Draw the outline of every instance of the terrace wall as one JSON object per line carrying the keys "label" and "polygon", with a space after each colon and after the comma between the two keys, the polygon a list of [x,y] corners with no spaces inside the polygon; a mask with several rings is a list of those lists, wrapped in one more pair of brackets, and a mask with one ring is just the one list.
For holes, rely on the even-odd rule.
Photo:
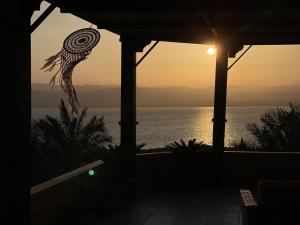
{"label": "terrace wall", "polygon": [[[189,158],[176,155],[167,152],[165,153],[141,154],[137,156],[137,180],[140,187],[152,185],[157,186],[176,186],[199,185],[201,186],[214,184],[214,179],[215,167],[213,161],[213,156],[211,152],[203,152],[196,154]],[[257,180],[262,179],[300,179],[300,153],[282,153],[250,152],[237,152],[229,151],[224,153],[224,163],[222,171],[223,184],[227,185],[231,185],[239,187],[247,187],[256,185]]]}

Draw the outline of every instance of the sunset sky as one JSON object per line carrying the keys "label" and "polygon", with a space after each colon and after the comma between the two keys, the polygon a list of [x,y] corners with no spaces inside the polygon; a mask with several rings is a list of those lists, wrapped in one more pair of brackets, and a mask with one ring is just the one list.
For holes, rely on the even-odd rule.
{"label": "sunset sky", "polygon": [[[160,42],[156,47],[140,65],[137,70],[137,85],[145,87],[167,87],[180,86],[196,88],[199,87],[210,87],[214,85],[215,56],[209,56],[206,52],[209,46],[207,45]],[[300,55],[300,46],[294,45],[289,46],[255,46],[230,70],[229,75],[228,84],[232,85],[253,87],[258,86],[293,86],[300,85],[300,67],[299,63]],[[62,44],[65,38],[72,32],[78,29],[89,27],[91,24],[70,14],[61,14],[57,8],[32,34],[32,83],[48,83],[51,77],[52,73],[40,71],[40,69],[46,58],[57,53],[62,48]],[[101,40],[87,60],[79,64],[75,69],[73,75],[73,81],[75,85],[112,85],[116,86],[120,85],[120,47],[119,36],[105,30],[99,30],[101,34]],[[32,22],[41,13],[37,12],[32,16]],[[41,9],[45,9],[48,3],[42,2]],[[137,57],[140,58],[143,53],[139,53]],[[230,58],[229,64],[235,60]],[[144,48],[144,52],[151,46]]]}

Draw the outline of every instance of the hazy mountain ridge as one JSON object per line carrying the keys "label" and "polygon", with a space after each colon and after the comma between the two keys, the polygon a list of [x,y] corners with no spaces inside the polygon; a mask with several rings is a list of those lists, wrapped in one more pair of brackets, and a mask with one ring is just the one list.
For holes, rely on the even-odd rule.
{"label": "hazy mountain ridge", "polygon": [[[137,105],[141,107],[185,107],[208,106],[213,106],[214,91],[213,87],[202,88],[170,87],[137,87]],[[262,87],[248,88],[236,86],[228,86],[228,96],[227,98],[228,106],[240,106],[287,105],[290,101],[296,104],[300,104],[300,86],[293,86],[271,87]],[[105,86],[87,85],[85,86],[76,86],[76,88],[79,100],[82,106],[93,107],[120,107],[120,87],[114,86]],[[53,88],[47,84],[32,83],[32,108],[50,108],[58,106],[62,94],[59,86],[54,86]]]}

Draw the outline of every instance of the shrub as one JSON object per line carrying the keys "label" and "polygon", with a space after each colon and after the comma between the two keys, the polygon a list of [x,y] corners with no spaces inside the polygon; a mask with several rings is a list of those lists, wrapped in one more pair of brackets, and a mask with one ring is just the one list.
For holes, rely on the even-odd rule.
{"label": "shrub", "polygon": [[240,141],[232,141],[230,145],[231,149],[231,150],[238,151],[258,151],[260,150],[258,146],[255,141],[247,140],[246,140],[242,138],[241,137]]}
{"label": "shrub", "polygon": [[39,182],[64,173],[70,171],[90,162],[100,159],[105,152],[105,146],[111,143],[112,139],[106,128],[103,117],[94,116],[86,122],[87,108],[81,110],[78,117],[69,112],[62,99],[59,108],[59,118],[55,118],[47,115],[46,117],[32,122],[31,143],[32,174],[37,174],[37,170],[41,174],[42,178],[35,177],[33,183]]}
{"label": "shrub", "polygon": [[255,138],[258,145],[264,151],[277,151],[281,152],[288,151],[299,151],[300,131],[300,108],[290,103],[289,109],[277,108],[276,110],[263,114],[260,119],[261,125],[254,123],[247,124],[247,128]]}
{"label": "shrub", "polygon": [[173,152],[178,153],[182,152],[187,153],[193,153],[201,151],[207,149],[207,145],[205,145],[202,141],[198,142],[197,142],[195,138],[188,140],[187,144],[186,142],[181,139],[179,141],[175,141],[170,144],[166,146],[166,149]]}

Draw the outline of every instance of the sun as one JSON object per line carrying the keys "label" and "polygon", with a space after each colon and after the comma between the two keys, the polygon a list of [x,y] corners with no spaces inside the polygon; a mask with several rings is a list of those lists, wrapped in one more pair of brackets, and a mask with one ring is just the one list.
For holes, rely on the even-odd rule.
{"label": "sun", "polygon": [[207,54],[210,55],[214,55],[216,53],[216,49],[212,47],[211,47],[207,49]]}

